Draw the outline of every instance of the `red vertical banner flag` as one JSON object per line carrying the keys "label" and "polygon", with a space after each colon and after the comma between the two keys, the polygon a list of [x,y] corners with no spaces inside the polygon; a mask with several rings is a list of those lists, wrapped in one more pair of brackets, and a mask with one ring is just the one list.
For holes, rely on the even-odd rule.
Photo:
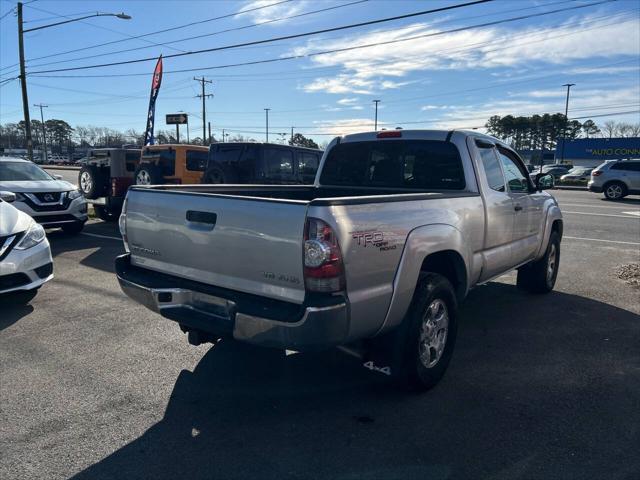
{"label": "red vertical banner flag", "polygon": [[162,55],[160,55],[155,68],[153,76],[150,96],[150,100],[147,118],[147,122],[144,140],[144,145],[154,145],[154,134],[155,112],[155,104],[161,84],[162,78],[163,68]]}

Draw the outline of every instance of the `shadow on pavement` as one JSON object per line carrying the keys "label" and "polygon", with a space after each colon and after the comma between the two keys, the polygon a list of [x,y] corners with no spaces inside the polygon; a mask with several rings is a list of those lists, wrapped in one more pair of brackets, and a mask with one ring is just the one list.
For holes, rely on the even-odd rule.
{"label": "shadow on pavement", "polygon": [[[47,236],[51,245],[51,249],[55,268],[55,257],[68,252],[80,252],[83,250],[96,249],[79,260],[80,265],[109,272],[114,272],[114,265],[115,257],[125,252],[122,241],[103,237],[115,237],[120,238],[117,225],[113,223],[99,222],[86,224],[82,234],[74,235],[67,234],[61,230],[57,229],[48,231]],[[101,235],[102,237],[91,236],[93,235]]]}
{"label": "shadow on pavement", "polygon": [[[12,304],[6,299],[2,298],[0,294],[0,331],[1,331],[17,322],[31,313],[34,309],[34,307],[30,305],[18,305]],[[5,294],[8,296],[11,294]]]}
{"label": "shadow on pavement", "polygon": [[636,205],[640,205],[640,198],[632,198],[627,197],[614,201],[608,200],[605,198],[601,198],[602,201],[607,202],[607,203],[612,205],[621,204]]}
{"label": "shadow on pavement", "polygon": [[143,435],[77,475],[76,479],[137,478],[239,478],[424,479],[475,478],[631,478],[640,471],[640,462],[636,448],[639,443],[640,362],[637,333],[640,316],[597,301],[557,292],[544,296],[523,295],[510,285],[495,283],[474,290],[464,304],[457,348],[447,375],[435,389],[423,395],[406,394],[391,388],[387,381],[360,367],[358,361],[336,351],[286,356],[280,352],[222,342],[208,351],[193,372],[183,370],[177,379],[162,420],[147,430]]}

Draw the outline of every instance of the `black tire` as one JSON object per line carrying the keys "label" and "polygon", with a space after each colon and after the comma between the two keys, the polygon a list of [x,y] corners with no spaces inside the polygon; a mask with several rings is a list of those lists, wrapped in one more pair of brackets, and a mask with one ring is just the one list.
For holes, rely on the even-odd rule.
{"label": "black tire", "polygon": [[[517,280],[517,287],[531,293],[548,293],[552,291],[556,281],[559,268],[560,258],[560,237],[557,231],[553,231],[550,236],[548,245],[544,256],[537,261],[533,262],[518,269]],[[553,268],[552,272],[548,269]],[[549,262],[552,261],[553,266]]]}
{"label": "black tire", "polygon": [[216,167],[214,167],[205,173],[203,177],[202,184],[221,184],[225,183],[225,176],[222,170]]}
{"label": "black tire", "polygon": [[22,290],[0,295],[0,303],[3,303],[11,305],[25,305],[34,299],[38,292],[38,288],[30,290]]}
{"label": "black tire", "polygon": [[162,173],[161,167],[156,165],[148,164],[139,165],[135,171],[134,177],[134,181],[136,185],[152,185],[165,184],[164,179]]}
{"label": "black tire", "polygon": [[93,205],[93,207],[97,217],[106,222],[114,222],[118,220],[120,212],[113,212],[103,205]]}
{"label": "black tire", "polygon": [[[451,359],[455,344],[457,332],[457,302],[455,292],[450,282],[442,275],[427,272],[421,275],[409,310],[398,333],[396,346],[399,350],[399,361],[394,369],[394,376],[401,387],[414,391],[425,391],[434,387],[443,376]],[[433,321],[429,322],[426,317],[430,312],[434,312],[433,307],[446,316],[435,325],[435,333],[429,337],[437,344],[428,346],[421,341],[423,330],[434,326]],[[440,313],[432,314],[437,319]]]}
{"label": "black tire", "polygon": [[85,222],[81,221],[65,224],[61,226],[62,229],[65,233],[74,235],[78,234],[83,230]]}
{"label": "black tire", "polygon": [[104,195],[105,187],[105,179],[102,171],[98,166],[92,165],[86,165],[81,167],[78,177],[78,184],[81,191],[86,198],[91,199],[99,198]]}
{"label": "black tire", "polygon": [[609,182],[603,186],[603,192],[606,199],[615,201],[621,199],[627,195],[628,193],[626,185],[624,183],[617,181]]}

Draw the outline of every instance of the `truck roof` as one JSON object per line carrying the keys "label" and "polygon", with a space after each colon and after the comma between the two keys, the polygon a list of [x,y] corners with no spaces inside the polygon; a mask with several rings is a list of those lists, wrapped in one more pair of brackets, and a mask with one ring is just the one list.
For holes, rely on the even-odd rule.
{"label": "truck roof", "polygon": [[411,140],[423,140],[446,141],[455,133],[461,133],[468,136],[482,137],[493,143],[502,145],[510,148],[506,143],[494,137],[475,130],[459,129],[452,129],[448,130],[442,129],[391,129],[387,130],[372,131],[349,134],[339,137],[339,142],[352,142],[369,141],[378,139],[387,140],[396,140],[400,139]]}

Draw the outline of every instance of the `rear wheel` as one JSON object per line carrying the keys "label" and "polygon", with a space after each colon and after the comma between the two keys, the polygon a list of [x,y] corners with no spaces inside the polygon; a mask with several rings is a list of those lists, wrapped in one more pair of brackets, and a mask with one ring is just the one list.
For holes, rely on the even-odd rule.
{"label": "rear wheel", "polygon": [[610,182],[604,186],[603,190],[605,198],[609,200],[618,200],[622,198],[627,195],[627,189],[625,185],[621,182]]}
{"label": "rear wheel", "polygon": [[221,170],[217,168],[213,168],[204,175],[203,179],[203,183],[208,184],[220,184],[225,183],[225,178],[224,174]]}
{"label": "rear wheel", "polygon": [[113,222],[118,220],[120,212],[113,212],[109,209],[103,205],[93,205],[93,207],[97,217],[106,222]]}
{"label": "rear wheel", "polygon": [[104,177],[99,167],[92,165],[84,165],[80,170],[78,178],[78,183],[81,191],[86,198],[93,199],[98,198],[104,194]]}
{"label": "rear wheel", "polygon": [[161,171],[160,167],[155,165],[145,164],[140,166],[136,169],[135,176],[135,185],[150,185],[163,184],[164,182]]}
{"label": "rear wheel", "polygon": [[544,256],[539,260],[519,268],[517,276],[517,287],[532,293],[547,293],[553,290],[557,277],[560,259],[560,238],[558,233],[554,231],[550,236],[548,245]]}
{"label": "rear wheel", "polygon": [[433,273],[424,273],[419,280],[410,309],[400,330],[396,347],[401,349],[399,367],[395,369],[395,376],[402,386],[415,391],[425,391],[435,386],[445,373],[452,356],[457,332],[457,303],[455,293],[451,284],[444,276]]}

